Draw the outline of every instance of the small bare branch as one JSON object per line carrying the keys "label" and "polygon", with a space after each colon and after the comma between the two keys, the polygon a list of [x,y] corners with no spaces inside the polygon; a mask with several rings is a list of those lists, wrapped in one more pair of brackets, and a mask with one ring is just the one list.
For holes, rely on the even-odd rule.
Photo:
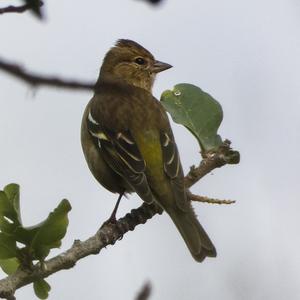
{"label": "small bare branch", "polygon": [[[22,13],[27,11],[33,8],[32,7],[32,6],[28,4],[24,4],[26,5],[16,6],[9,6],[2,8],[0,8],[0,14],[13,13]],[[41,0],[39,3],[40,7],[43,6],[43,2]]]}
{"label": "small bare branch", "polygon": [[231,200],[222,200],[213,198],[209,198],[209,197],[192,194],[189,190],[187,193],[187,195],[188,199],[192,201],[205,203],[212,204],[217,204],[221,205],[223,204],[230,205],[228,204],[233,204],[237,201]]}
{"label": "small bare branch", "polygon": [[95,83],[87,82],[80,82],[80,81],[64,79],[53,76],[48,77],[40,75],[33,74],[29,72],[27,72],[24,68],[17,64],[7,62],[1,59],[0,60],[0,69],[1,69],[14,76],[33,86],[37,86],[42,85],[56,87],[61,88],[82,89],[89,90],[93,90]]}

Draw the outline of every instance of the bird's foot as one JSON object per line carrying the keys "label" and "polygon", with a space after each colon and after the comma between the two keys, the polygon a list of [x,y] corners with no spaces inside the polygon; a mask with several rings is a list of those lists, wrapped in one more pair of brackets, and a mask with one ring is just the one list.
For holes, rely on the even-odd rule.
{"label": "bird's foot", "polygon": [[105,225],[109,225],[111,224],[116,225],[117,223],[116,215],[120,202],[121,199],[124,193],[121,193],[119,196],[115,206],[112,212],[110,217],[101,225],[101,228],[105,226]]}
{"label": "bird's foot", "polygon": [[115,225],[116,225],[117,221],[116,216],[111,215],[101,226],[101,228],[102,228],[107,225],[112,225],[110,224]]}

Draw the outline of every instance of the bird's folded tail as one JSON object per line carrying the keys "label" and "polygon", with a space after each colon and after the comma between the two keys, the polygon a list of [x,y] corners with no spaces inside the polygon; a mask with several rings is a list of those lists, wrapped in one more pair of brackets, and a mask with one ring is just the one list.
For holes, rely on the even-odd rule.
{"label": "bird's folded tail", "polygon": [[165,209],[170,216],[179,231],[192,255],[196,261],[201,262],[207,257],[216,257],[217,254],[214,246],[207,234],[197,219],[192,207],[188,211],[184,212],[176,208],[171,208]]}

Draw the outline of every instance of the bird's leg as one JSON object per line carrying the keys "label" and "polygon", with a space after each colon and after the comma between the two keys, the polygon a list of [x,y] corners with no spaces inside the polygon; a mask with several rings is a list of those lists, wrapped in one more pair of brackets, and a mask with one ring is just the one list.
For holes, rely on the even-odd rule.
{"label": "bird's leg", "polygon": [[111,214],[111,215],[108,220],[106,220],[102,226],[106,224],[113,223],[111,224],[116,224],[117,221],[116,216],[117,211],[122,197],[124,194],[125,193],[120,193],[120,194],[113,210]]}
{"label": "bird's leg", "polygon": [[118,198],[112,213],[109,219],[107,220],[112,223],[116,223],[117,219],[116,221],[116,215],[121,199],[123,195],[123,193],[121,193]]}

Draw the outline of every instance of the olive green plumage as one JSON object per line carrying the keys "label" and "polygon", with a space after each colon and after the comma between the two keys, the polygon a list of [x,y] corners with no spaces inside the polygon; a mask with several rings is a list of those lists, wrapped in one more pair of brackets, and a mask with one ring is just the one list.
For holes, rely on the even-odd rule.
{"label": "olive green plumage", "polygon": [[186,197],[183,178],[183,173],[177,148],[167,115],[160,103],[152,95],[151,91],[156,74],[171,67],[170,65],[155,60],[150,52],[135,42],[128,40],[120,40],[107,54],[104,59],[96,86],[95,94],[87,106],[82,121],[82,132],[81,137],[83,150],[89,167],[96,179],[106,188],[114,193],[135,192],[147,203],[154,201],[158,204],[169,214],[182,236],[193,257],[200,262],[207,256],[216,257],[216,251],[211,241],[197,219],[190,202]]}

